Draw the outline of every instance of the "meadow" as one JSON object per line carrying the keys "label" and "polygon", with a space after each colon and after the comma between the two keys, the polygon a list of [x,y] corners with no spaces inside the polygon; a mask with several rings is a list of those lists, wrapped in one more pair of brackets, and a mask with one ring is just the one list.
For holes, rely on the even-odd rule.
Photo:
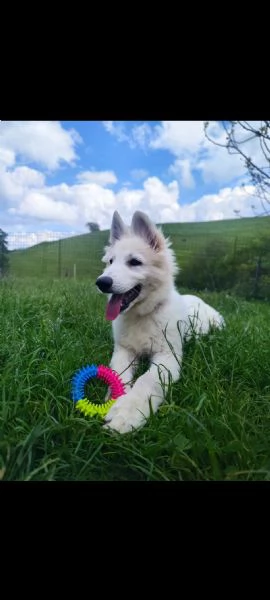
{"label": "meadow", "polygon": [[[82,240],[80,250],[89,278],[81,280],[57,279],[48,271],[58,263],[52,252],[45,278],[27,277],[22,265],[38,252],[37,248],[12,253],[13,265],[11,275],[0,282],[0,476],[2,480],[28,481],[32,480],[61,481],[153,481],[270,480],[270,388],[269,303],[246,301],[224,292],[198,294],[224,315],[227,325],[225,331],[216,331],[197,341],[191,340],[185,347],[181,377],[178,383],[171,386],[166,402],[141,430],[121,436],[103,429],[99,418],[86,418],[75,409],[70,394],[70,382],[75,371],[85,364],[109,364],[112,348],[111,325],[104,319],[106,299],[95,290],[94,278],[100,271],[100,263],[93,260],[100,255],[106,235],[102,233],[82,236],[90,246],[90,257]],[[102,382],[89,383],[90,398],[102,400],[105,390]],[[37,275],[41,262],[33,258],[32,275]],[[24,277],[15,276],[17,268]]]}

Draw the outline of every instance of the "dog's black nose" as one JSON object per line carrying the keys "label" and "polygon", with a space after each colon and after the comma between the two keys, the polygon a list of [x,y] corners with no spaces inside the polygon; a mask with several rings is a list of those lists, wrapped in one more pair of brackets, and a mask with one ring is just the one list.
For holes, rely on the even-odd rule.
{"label": "dog's black nose", "polygon": [[112,288],[113,281],[111,277],[103,276],[104,277],[100,277],[96,280],[96,284],[100,290],[104,293],[109,293],[111,290],[111,286]]}

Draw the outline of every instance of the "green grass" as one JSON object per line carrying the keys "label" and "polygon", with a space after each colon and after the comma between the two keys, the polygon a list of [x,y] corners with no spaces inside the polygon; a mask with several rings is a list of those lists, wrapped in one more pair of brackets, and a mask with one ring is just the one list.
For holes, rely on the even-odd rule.
{"label": "green grass", "polygon": [[[192,341],[187,344],[184,356],[181,380],[172,386],[166,402],[140,431],[122,436],[103,430],[99,418],[87,419],[76,411],[70,398],[70,380],[76,369],[90,362],[109,364],[112,348],[111,327],[104,317],[105,299],[97,293],[92,283],[67,281],[6,280],[0,284],[0,477],[4,480],[161,480],[270,480],[270,360],[269,329],[270,307],[263,303],[249,303],[221,294],[201,294],[203,298],[223,313],[228,327],[222,332],[216,332],[197,342]],[[93,381],[91,397],[103,398],[105,387]]]}
{"label": "green grass", "polygon": [[[11,252],[10,257],[10,264],[11,274],[17,277],[36,276],[46,278],[52,278],[62,276],[73,277],[74,264],[76,264],[76,273],[78,278],[90,277],[94,279],[100,274],[101,268],[100,260],[102,256],[104,244],[108,241],[108,231],[102,231],[91,234],[89,233],[55,242],[44,242],[30,248]],[[201,248],[215,240],[222,242],[228,242],[233,248],[246,245],[268,235],[270,224],[270,217],[251,218],[199,223],[182,223],[166,224],[162,226],[164,233],[170,236],[180,266],[184,269],[193,254],[199,253]]]}

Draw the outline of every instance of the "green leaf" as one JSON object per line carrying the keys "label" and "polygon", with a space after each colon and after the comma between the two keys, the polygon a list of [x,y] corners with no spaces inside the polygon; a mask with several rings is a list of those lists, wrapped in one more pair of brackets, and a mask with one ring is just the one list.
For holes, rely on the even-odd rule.
{"label": "green leaf", "polygon": [[179,451],[183,451],[191,448],[193,443],[182,434],[180,433],[173,438],[173,442]]}

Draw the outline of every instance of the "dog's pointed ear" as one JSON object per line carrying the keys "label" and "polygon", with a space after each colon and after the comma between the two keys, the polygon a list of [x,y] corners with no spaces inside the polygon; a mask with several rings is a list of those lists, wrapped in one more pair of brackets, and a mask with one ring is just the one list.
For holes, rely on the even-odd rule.
{"label": "dog's pointed ear", "polygon": [[122,237],[122,236],[127,230],[126,226],[117,211],[115,211],[113,215],[110,233],[110,244],[113,244]]}
{"label": "dog's pointed ear", "polygon": [[140,211],[136,211],[133,216],[131,226],[132,231],[137,235],[143,238],[155,251],[159,251],[163,248],[164,244],[164,239],[162,234],[155,226],[150,220],[146,214]]}

